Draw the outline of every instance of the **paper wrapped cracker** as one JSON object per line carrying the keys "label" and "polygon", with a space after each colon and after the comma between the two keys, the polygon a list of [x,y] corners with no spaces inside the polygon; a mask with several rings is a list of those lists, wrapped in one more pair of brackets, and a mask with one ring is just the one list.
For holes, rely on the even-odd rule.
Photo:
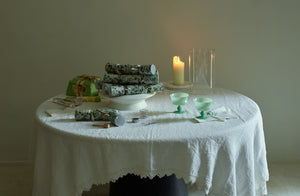
{"label": "paper wrapped cracker", "polygon": [[159,84],[152,85],[148,85],[147,88],[147,93],[159,92],[163,91],[163,84],[161,83],[157,83]]}
{"label": "paper wrapped cracker", "polygon": [[142,94],[146,94],[147,92],[147,87],[144,85],[126,85],[125,88],[125,95],[129,95]]}
{"label": "paper wrapped cracker", "polygon": [[160,83],[153,85],[116,85],[108,83],[103,83],[103,93],[108,95],[111,97],[115,97],[124,95],[128,95],[143,94],[150,93],[159,92],[163,90],[163,85],[164,84]]}
{"label": "paper wrapped cracker", "polygon": [[119,111],[115,109],[97,109],[93,110],[75,110],[75,120],[78,121],[112,121],[119,115]]}
{"label": "paper wrapped cracker", "polygon": [[114,97],[124,95],[125,93],[125,87],[121,85],[111,85],[109,89],[108,94],[110,97]]}
{"label": "paper wrapped cracker", "polygon": [[157,74],[153,75],[123,75],[111,74],[105,73],[104,75],[103,82],[105,83],[120,84],[124,85],[143,84],[149,84],[147,85],[153,84],[157,84],[159,81],[159,75],[157,71]]}
{"label": "paper wrapped cracker", "polygon": [[146,65],[141,65],[123,64],[117,64],[107,63],[105,67],[105,71],[108,73],[122,75],[154,75],[156,71],[156,68],[154,64]]}

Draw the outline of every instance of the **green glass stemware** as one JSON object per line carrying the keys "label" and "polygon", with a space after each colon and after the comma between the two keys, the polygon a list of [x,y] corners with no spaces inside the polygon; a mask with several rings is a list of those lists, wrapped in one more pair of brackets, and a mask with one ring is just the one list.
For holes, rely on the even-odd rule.
{"label": "green glass stemware", "polygon": [[180,92],[176,93],[173,93],[170,95],[172,104],[177,105],[177,111],[174,111],[174,113],[179,114],[185,113],[184,112],[182,109],[181,105],[185,105],[188,101],[188,98],[189,94]]}
{"label": "green glass stemware", "polygon": [[209,98],[198,97],[193,100],[195,105],[195,108],[200,111],[201,116],[197,116],[196,118],[201,119],[206,119],[208,118],[206,114],[205,115],[205,111],[208,111],[210,109],[211,105],[211,104],[213,100]]}

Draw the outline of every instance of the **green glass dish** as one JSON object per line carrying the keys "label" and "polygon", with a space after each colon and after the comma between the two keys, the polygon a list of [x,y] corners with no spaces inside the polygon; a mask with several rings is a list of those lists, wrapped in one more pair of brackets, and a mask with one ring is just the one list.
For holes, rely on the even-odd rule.
{"label": "green glass dish", "polygon": [[200,111],[201,116],[197,116],[196,118],[201,119],[206,119],[209,117],[205,114],[205,110],[206,111],[210,110],[211,104],[213,100],[209,98],[198,97],[198,98],[193,99],[195,106],[195,108],[199,111]]}
{"label": "green glass dish", "polygon": [[174,111],[174,113],[179,114],[185,113],[184,112],[182,109],[181,105],[185,105],[188,101],[189,94],[187,93],[177,92],[179,93],[173,93],[170,95],[171,99],[171,103],[175,105],[177,105],[177,111]]}

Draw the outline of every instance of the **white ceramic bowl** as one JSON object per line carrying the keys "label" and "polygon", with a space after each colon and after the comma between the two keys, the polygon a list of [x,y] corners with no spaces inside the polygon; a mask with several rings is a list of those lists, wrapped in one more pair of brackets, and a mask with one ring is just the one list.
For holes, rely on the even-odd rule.
{"label": "white ceramic bowl", "polygon": [[109,107],[114,108],[120,110],[140,110],[148,106],[145,100],[155,95],[155,93],[150,93],[152,94],[146,94],[128,95],[116,97],[110,97],[107,95],[102,94],[101,96],[105,99],[110,100]]}

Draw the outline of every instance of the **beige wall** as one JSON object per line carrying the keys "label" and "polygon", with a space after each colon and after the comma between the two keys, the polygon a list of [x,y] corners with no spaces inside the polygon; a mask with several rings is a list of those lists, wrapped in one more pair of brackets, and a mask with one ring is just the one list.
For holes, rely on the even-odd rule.
{"label": "beige wall", "polygon": [[0,5],[0,61],[1,95],[0,162],[29,160],[28,150],[32,143],[31,137],[35,109],[45,99],[65,91],[69,79],[79,74],[103,75],[106,61],[122,63],[155,63],[160,71],[161,80],[171,80],[171,57],[194,47],[216,47],[216,85],[243,93],[257,102],[262,110],[269,161],[300,161],[299,100],[299,76],[300,72],[299,59],[300,34],[299,15],[300,0],[251,0],[247,1],[233,0],[140,1],[75,0],[71,1],[59,0],[1,0]]}

